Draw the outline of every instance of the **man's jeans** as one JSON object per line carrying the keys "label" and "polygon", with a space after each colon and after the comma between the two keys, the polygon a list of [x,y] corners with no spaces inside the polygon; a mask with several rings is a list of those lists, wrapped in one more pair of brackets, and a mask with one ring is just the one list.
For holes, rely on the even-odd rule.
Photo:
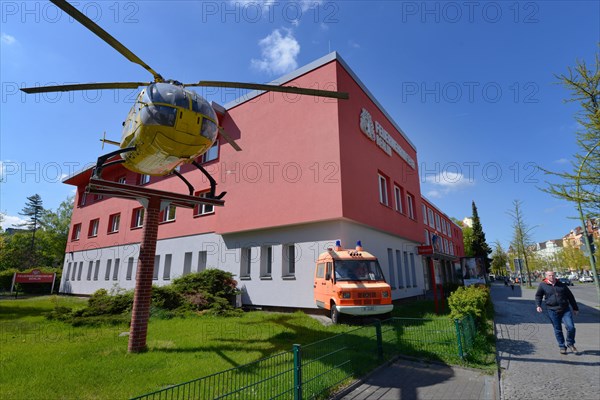
{"label": "man's jeans", "polygon": [[572,312],[570,308],[564,311],[547,310],[548,314],[554,328],[554,331],[559,348],[565,348],[565,340],[562,329],[561,322],[564,323],[567,330],[567,335],[566,346],[575,345],[575,334],[576,330],[574,324],[572,316]]}

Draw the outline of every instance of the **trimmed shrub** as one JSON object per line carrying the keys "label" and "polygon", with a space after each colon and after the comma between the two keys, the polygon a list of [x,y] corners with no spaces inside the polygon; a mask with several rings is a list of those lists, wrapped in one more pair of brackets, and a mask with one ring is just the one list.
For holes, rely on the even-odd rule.
{"label": "trimmed shrub", "polygon": [[85,317],[107,315],[116,315],[125,313],[131,310],[133,303],[133,291],[126,291],[112,296],[104,289],[99,289],[89,298],[87,307],[74,313],[74,316],[79,317]]}
{"label": "trimmed shrub", "polygon": [[463,319],[468,313],[478,320],[485,316],[486,308],[487,305],[490,301],[490,295],[488,287],[473,285],[466,287],[461,287],[454,291],[448,298],[448,304],[451,310],[450,317],[453,319]]}
{"label": "trimmed shrub", "polygon": [[186,299],[178,292],[175,289],[172,285],[166,286],[155,286],[155,284],[152,288],[152,307],[167,310],[175,310],[182,307],[186,305]]}
{"label": "trimmed shrub", "polygon": [[210,313],[219,314],[225,314],[233,311],[233,303],[235,296],[240,292],[237,288],[237,281],[233,279],[233,274],[219,269],[208,269],[199,273],[189,274],[185,276],[174,280],[172,285],[175,290],[183,295],[190,306],[195,310],[209,310]]}

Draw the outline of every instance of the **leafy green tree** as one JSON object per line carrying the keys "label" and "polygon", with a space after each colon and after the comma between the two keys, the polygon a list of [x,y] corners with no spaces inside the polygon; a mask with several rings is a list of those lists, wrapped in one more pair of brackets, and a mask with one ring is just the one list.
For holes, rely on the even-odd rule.
{"label": "leafy green tree", "polygon": [[580,149],[571,162],[572,171],[564,172],[554,172],[543,169],[545,173],[559,179],[558,183],[547,182],[548,186],[541,189],[557,198],[580,203],[587,217],[600,215],[600,55],[596,53],[594,65],[589,69],[584,61],[577,61],[575,68],[568,68],[568,73],[557,76],[560,83],[570,91],[572,97],[565,101],[579,103],[580,109],[575,118],[579,125],[576,135],[577,143]]}
{"label": "leafy green tree", "polygon": [[504,250],[500,242],[496,240],[494,250],[492,254],[491,271],[496,275],[507,275],[506,265],[508,261],[508,254]]}
{"label": "leafy green tree", "polygon": [[70,196],[60,204],[56,211],[48,210],[44,213],[42,220],[43,231],[40,234],[44,243],[43,250],[43,257],[46,261],[46,265],[58,266],[62,264],[67,242],[73,206],[74,197]]}
{"label": "leafy green tree", "polygon": [[486,241],[485,234],[483,230],[476,206],[474,201],[472,202],[473,238],[471,249],[472,247],[473,256],[478,257],[483,257],[485,261],[486,271],[487,273],[489,270],[490,261],[488,257],[492,252],[492,250],[489,246]]}
{"label": "leafy green tree", "polygon": [[473,240],[473,229],[462,221],[455,218],[451,218],[453,222],[454,222],[461,228],[463,236],[463,240],[464,252],[466,257],[471,257],[474,255],[472,246]]}
{"label": "leafy green tree", "polygon": [[[513,203],[514,209],[507,212],[513,221],[513,237],[511,242],[511,246],[514,252],[515,256],[524,260],[528,283],[531,284],[531,275],[528,262],[532,257],[532,247],[533,241],[531,237],[531,230],[534,228],[530,228],[525,221],[522,209],[522,202],[518,200],[514,200]],[[518,272],[516,267],[514,271]]]}

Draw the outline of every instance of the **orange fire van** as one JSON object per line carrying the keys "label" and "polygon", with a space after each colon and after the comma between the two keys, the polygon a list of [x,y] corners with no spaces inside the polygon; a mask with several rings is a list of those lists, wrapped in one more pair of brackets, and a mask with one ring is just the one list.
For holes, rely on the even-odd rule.
{"label": "orange fire van", "polygon": [[373,255],[363,250],[359,240],[355,249],[342,249],[340,241],[336,241],[336,246],[321,254],[316,263],[314,278],[314,297],[317,307],[329,310],[332,322],[338,324],[341,314],[360,316],[375,315],[388,313],[393,310],[390,285],[386,283],[377,258]]}

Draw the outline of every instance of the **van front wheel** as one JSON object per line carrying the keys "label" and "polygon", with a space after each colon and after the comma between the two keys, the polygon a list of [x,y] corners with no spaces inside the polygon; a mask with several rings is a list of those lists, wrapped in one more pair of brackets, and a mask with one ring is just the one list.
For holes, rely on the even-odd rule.
{"label": "van front wheel", "polygon": [[331,319],[333,324],[339,324],[340,314],[335,304],[332,304],[331,307]]}

